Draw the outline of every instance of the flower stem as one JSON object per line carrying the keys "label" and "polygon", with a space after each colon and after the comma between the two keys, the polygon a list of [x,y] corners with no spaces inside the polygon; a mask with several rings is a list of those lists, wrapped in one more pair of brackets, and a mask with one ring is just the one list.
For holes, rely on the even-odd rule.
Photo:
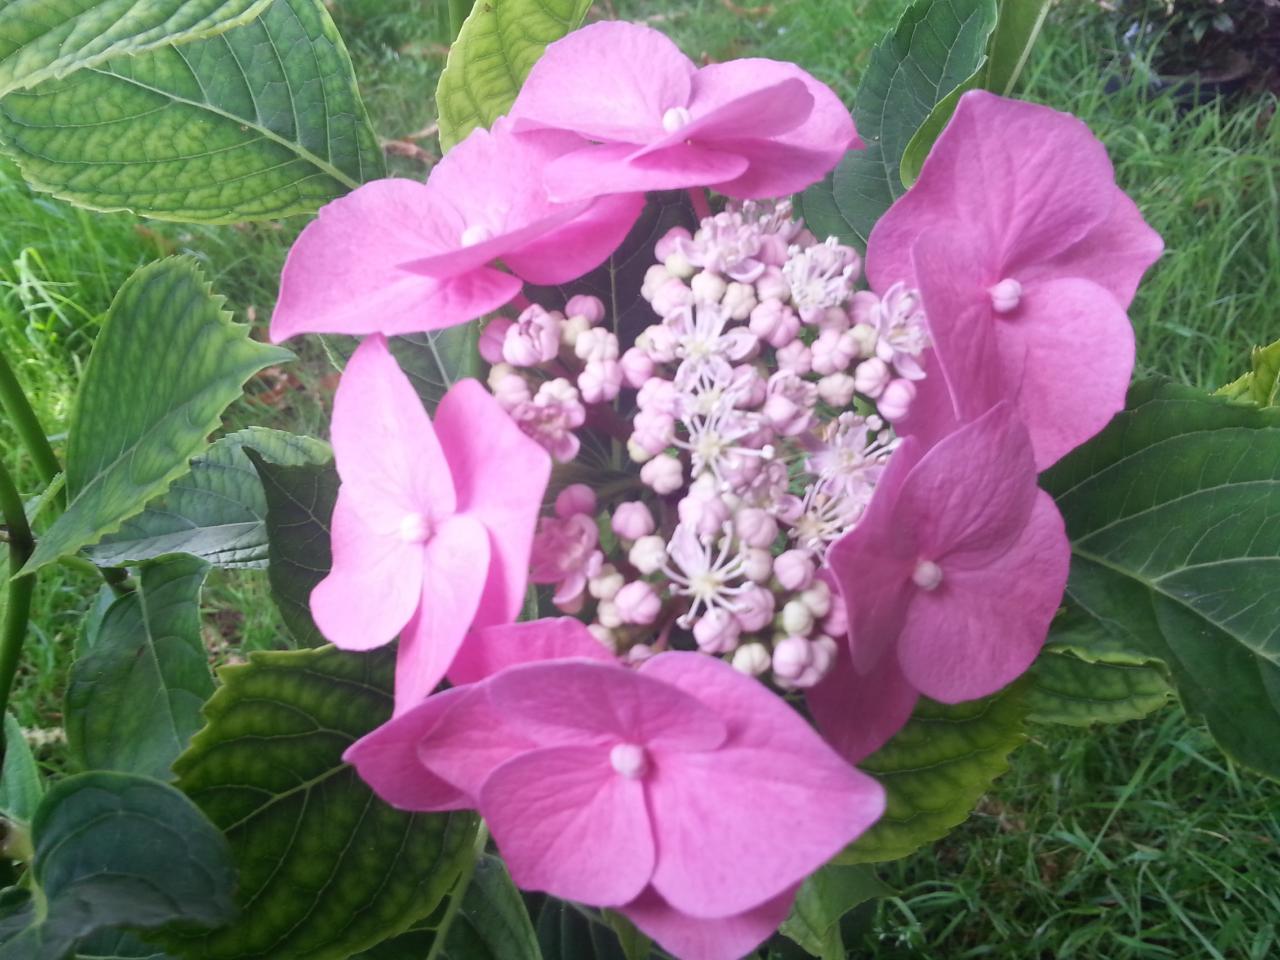
{"label": "flower stem", "polygon": [[712,216],[707,190],[700,188],[690,188],[688,192],[695,214],[699,220],[703,220]]}
{"label": "flower stem", "polygon": [[[7,585],[8,596],[3,623],[0,627],[0,723],[4,715],[27,631],[30,608],[35,577],[31,574],[10,578]],[[7,531],[9,548],[9,571],[11,575],[23,566],[34,550],[34,539],[27,520],[22,499],[6,468],[0,462],[0,513]],[[0,732],[0,745],[4,735]]]}
{"label": "flower stem", "polygon": [[[0,353],[0,403],[4,408],[44,482],[52,483],[61,471],[61,466],[15,374],[2,353]],[[60,502],[65,504],[65,488],[58,495]]]}
{"label": "flower stem", "polygon": [[462,902],[473,877],[476,867],[489,839],[489,833],[486,825],[482,820],[479,825],[469,860],[464,866],[452,891],[450,901],[445,914],[436,930],[434,939],[426,960],[440,960],[445,954],[445,946],[449,931],[461,907]]}

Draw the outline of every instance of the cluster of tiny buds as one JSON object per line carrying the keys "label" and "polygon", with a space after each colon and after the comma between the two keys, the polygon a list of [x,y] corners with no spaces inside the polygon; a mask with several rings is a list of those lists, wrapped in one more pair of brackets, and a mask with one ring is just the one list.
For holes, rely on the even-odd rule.
{"label": "cluster of tiny buds", "polygon": [[831,239],[821,243],[791,216],[790,205],[746,203],[703,220],[696,234],[676,227],[659,240],[642,291],[657,319],[626,345],[604,324],[606,309],[597,297],[573,297],[561,312],[528,305],[517,318],[492,320],[482,334],[481,353],[491,365],[490,388],[519,425],[563,464],[578,457],[584,427],[613,438],[639,466],[639,490],[629,499],[601,505],[591,488],[577,483],[563,489],[537,529],[531,565],[532,582],[554,587],[552,601],[561,611],[581,616],[601,641],[633,663],[667,647],[694,647],[787,689],[813,686],[829,671],[846,626],[843,606],[822,575],[828,545],[856,525],[897,442],[889,428],[908,411],[923,373],[918,359],[928,343],[919,296],[898,285],[881,297],[857,287],[861,265],[857,252]]}

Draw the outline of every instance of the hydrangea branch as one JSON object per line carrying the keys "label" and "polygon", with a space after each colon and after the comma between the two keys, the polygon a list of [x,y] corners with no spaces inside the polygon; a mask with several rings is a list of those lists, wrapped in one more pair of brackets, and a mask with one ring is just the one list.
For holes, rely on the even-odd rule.
{"label": "hydrangea branch", "polygon": [[[26,634],[34,582],[34,574],[10,578],[7,587],[8,595],[3,625],[0,629],[0,719],[4,714]],[[34,550],[34,539],[26,517],[22,499],[5,466],[0,462],[0,509],[8,537],[10,571],[20,570]]]}
{"label": "hydrangea branch", "polygon": [[[0,403],[4,408],[44,482],[52,484],[61,471],[61,466],[43,428],[35,414],[15,374],[2,354],[0,354]],[[60,503],[65,503],[66,494],[64,489],[57,495]]]}

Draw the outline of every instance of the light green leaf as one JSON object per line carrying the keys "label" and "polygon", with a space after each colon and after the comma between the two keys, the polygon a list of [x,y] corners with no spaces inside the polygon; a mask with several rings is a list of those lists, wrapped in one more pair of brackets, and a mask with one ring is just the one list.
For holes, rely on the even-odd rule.
{"label": "light green leaf", "polygon": [[477,863],[474,874],[448,932],[444,951],[449,960],[540,960],[541,956],[535,932],[519,891],[515,887],[503,862],[496,856],[482,855]]}
{"label": "light green leaf", "polygon": [[133,54],[216,34],[254,18],[271,0],[56,0],[0,0],[0,97],[9,91],[70,73],[118,55]]}
{"label": "light green leaf", "polygon": [[[446,391],[461,378],[482,378],[482,362],[477,347],[480,330],[479,320],[443,329],[387,338],[391,351],[428,411],[433,412]],[[343,368],[360,343],[356,337],[326,336],[322,338],[331,361],[338,369]]]}
{"label": "light green leaf", "polygon": [[180,786],[226,835],[241,876],[236,900],[244,909],[238,924],[200,937],[173,937],[168,948],[188,960],[341,960],[401,933],[432,912],[456,881],[464,859],[468,857],[478,821],[471,814],[410,814],[391,808],[377,798],[342,757],[347,746],[391,717],[394,650],[357,654],[326,649],[253,654],[248,664],[222,670],[223,685],[205,707],[208,723],[175,764]]}
{"label": "light green leaf", "polygon": [[1025,681],[1019,681],[991,697],[947,706],[922,699],[908,723],[886,745],[858,766],[882,784],[888,794],[885,816],[837,858],[839,863],[852,864],[896,860],[944,836],[966,818],[997,776],[1008,770],[1008,754],[1025,739],[1024,724],[1027,706],[1023,692]]}
{"label": "light green leaf", "polygon": [[200,709],[215,688],[200,630],[200,592],[210,566],[200,558],[178,555],[143,565],[138,589],[115,602],[105,616],[92,650],[72,665],[66,696],[66,730],[70,749],[85,769],[108,769],[141,774],[163,780],[170,779],[170,766],[202,724]]}
{"label": "light green leaf", "polygon": [[67,453],[68,510],[45,532],[25,569],[32,572],[113,532],[188,469],[188,460],[208,446],[207,436],[218,427],[223,410],[241,393],[242,385],[260,369],[292,359],[290,352],[251,341],[246,327],[232,323],[191,259],[173,258],[139,269],[121,288],[100,331],[82,383],[70,428]]}
{"label": "light green leaf", "polygon": [[82,938],[109,927],[152,929],[176,921],[206,927],[228,923],[236,914],[230,897],[235,878],[226,841],[186,797],[168,785],[139,776],[100,771],[71,777],[52,786],[33,821],[35,855],[32,876],[47,907],[38,910],[6,890],[4,907],[17,910],[0,922],[0,960],[62,960]]}
{"label": "light green leaf", "polygon": [[1091,663],[1070,653],[1045,650],[1029,671],[1031,679],[1026,694],[1030,721],[1078,726],[1087,726],[1097,723],[1116,723],[1143,717],[1168,704],[1173,694],[1161,664]]}
{"label": "light green leaf", "polygon": [[0,773],[0,816],[24,822],[30,822],[44,794],[42,777],[19,723],[10,713],[6,712],[4,718],[4,752],[3,767]]}
{"label": "light green leaf", "polygon": [[1001,95],[1010,95],[1026,64],[1028,58],[1047,16],[1052,0],[999,0],[999,18],[989,49],[989,60],[983,85],[988,90]]}
{"label": "light green leaf", "polygon": [[1237,761],[1280,779],[1280,578],[1280,411],[1235,404],[1162,381],[1147,381],[1132,387],[1127,408],[1099,435],[1046,472],[1041,481],[1058,502],[1072,542],[1073,556],[1067,599],[1074,615],[1055,623],[1050,638],[1073,649],[1109,646],[1102,656],[1114,661],[1117,647],[1132,658],[1163,661],[1187,710],[1202,715],[1221,747]]}
{"label": "light green leaf", "polygon": [[[855,99],[854,118],[866,149],[849,152],[833,174],[830,190],[821,182],[804,195],[801,208],[819,210],[824,231],[864,248],[873,225],[905,188],[900,174],[903,156],[911,140],[940,102],[978,71],[985,59],[987,43],[997,19],[996,0],[917,0],[908,7],[894,30],[875,48]],[[843,225],[838,231],[826,195],[828,191]]]}
{"label": "light green leaf", "polygon": [[176,553],[191,554],[220,567],[265,567],[269,556],[265,521],[267,502],[259,476],[243,450],[250,446],[281,465],[322,464],[332,458],[328,445],[316,439],[261,427],[251,427],[218,439],[207,451],[191,461],[189,474],[174,482],[167,493],[86,552],[100,566],[121,566]]}
{"label": "light green leaf", "polygon": [[973,74],[954,89],[935,106],[921,126],[912,137],[903,154],[900,166],[900,176],[905,187],[911,187],[918,178],[924,163],[934,144],[950,120],[962,95],[967,92],[981,87],[985,64],[985,60],[983,65]]}
{"label": "light green leaf", "polygon": [[1254,347],[1251,352],[1251,371],[1240,378],[1217,391],[1216,395],[1264,407],[1280,406],[1280,340],[1266,347]]}
{"label": "light green leaf", "polygon": [[841,918],[859,905],[873,899],[893,895],[893,890],[879,879],[872,868],[864,864],[852,865],[830,864],[804,880],[790,914],[778,930],[813,956],[844,957],[845,951],[839,925]]}
{"label": "light green leaf", "polygon": [[18,161],[26,178],[36,187],[77,204],[99,210],[129,210],[154,218],[212,223],[270,219],[311,212],[363,182],[384,175],[383,157],[358,93],[349,56],[321,0],[275,0],[256,20],[210,39],[119,58],[0,100],[0,142]]}
{"label": "light green leaf", "polygon": [[547,45],[581,26],[593,0],[482,0],[476,2],[452,46],[436,92],[441,146],[447,151],[477,126],[487,127],[510,108],[526,76]]}
{"label": "light green leaf", "polygon": [[249,455],[262,480],[268,506],[266,520],[269,545],[269,575],[273,598],[291,634],[302,645],[318,646],[326,642],[310,615],[310,592],[328,573],[331,565],[330,524],[339,485],[338,473],[331,463],[321,466],[280,466],[269,462],[254,450]]}

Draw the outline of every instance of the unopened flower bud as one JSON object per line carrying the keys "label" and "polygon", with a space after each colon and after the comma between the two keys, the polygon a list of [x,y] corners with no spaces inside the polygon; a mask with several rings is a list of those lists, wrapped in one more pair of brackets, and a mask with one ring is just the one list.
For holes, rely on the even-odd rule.
{"label": "unopened flower bud", "polygon": [[814,563],[808,551],[792,549],[782,553],[774,562],[774,572],[780,584],[787,590],[795,592],[806,590],[812,584],[815,572]]}
{"label": "unopened flower bud", "polygon": [[735,604],[735,614],[744,631],[750,632],[764,629],[773,619],[775,608],[775,598],[771,591],[762,586],[755,586],[745,589],[737,598]]}
{"label": "unopened flower bud", "polygon": [[718,303],[722,298],[727,288],[727,282],[717,274],[704,271],[697,274],[690,280],[690,288],[694,298],[698,301],[706,303]]}
{"label": "unopened flower bud", "polygon": [[642,297],[651,302],[658,289],[673,277],[663,264],[659,263],[650,266],[647,270],[643,279],[641,290]]}
{"label": "unopened flower bud", "polygon": [[849,626],[846,607],[843,600],[839,593],[833,591],[830,596],[830,609],[822,624],[823,632],[836,637],[843,637],[848,634]]}
{"label": "unopened flower bud", "polygon": [[661,601],[651,584],[643,581],[634,581],[622,587],[612,600],[620,616],[625,623],[640,625],[651,625],[657,618],[661,610]]}
{"label": "unopened flower bud", "polygon": [[652,359],[643,351],[636,347],[632,347],[623,354],[620,360],[624,384],[633,389],[639,389],[653,376],[655,365]]}
{"label": "unopened flower bud", "polygon": [[496,364],[502,361],[503,349],[503,344],[508,330],[514,325],[512,321],[504,317],[494,317],[485,327],[479,339],[478,350],[484,360],[490,364]]}
{"label": "unopened flower bud", "polygon": [[726,653],[731,651],[736,647],[741,628],[733,614],[721,608],[715,608],[706,612],[695,624],[692,631],[699,648],[704,652],[712,654]]}
{"label": "unopened flower bud", "polygon": [[561,326],[561,343],[570,350],[574,350],[579,339],[583,334],[592,329],[590,324],[584,317],[577,316],[568,318]]}
{"label": "unopened flower bud", "polygon": [[694,297],[692,290],[680,279],[672,277],[655,291],[652,303],[654,311],[660,316],[667,317],[693,305]]}
{"label": "unopened flower bud", "polygon": [[628,553],[628,561],[642,574],[647,575],[655,573],[663,567],[667,559],[667,549],[666,544],[662,537],[655,535],[643,536],[635,542]]}
{"label": "unopened flower bud", "polygon": [[611,331],[597,327],[591,327],[578,337],[574,347],[575,356],[585,361],[600,360],[617,360],[619,353],[619,347],[617,338]]}
{"label": "unopened flower bud", "polygon": [[601,601],[597,606],[597,620],[603,626],[610,629],[615,629],[622,626],[624,622],[619,609],[613,601]]}
{"label": "unopened flower bud", "polygon": [[587,626],[587,631],[608,650],[616,653],[617,649],[617,638],[615,633],[610,629],[605,627],[598,623],[593,623]]}
{"label": "unopened flower bud", "polygon": [[749,326],[750,331],[776,349],[782,347],[795,340],[800,328],[800,320],[793,310],[778,299],[761,300],[751,312]]}
{"label": "unopened flower bud", "polygon": [[854,378],[846,373],[837,373],[826,376],[819,380],[817,386],[819,397],[830,406],[839,409],[849,405],[856,391],[856,383]]}
{"label": "unopened flower bud", "polygon": [[633,431],[630,440],[647,455],[645,459],[661,452],[674,441],[676,429],[675,419],[671,415],[646,408],[637,412],[633,420]]}
{"label": "unopened flower bud", "polygon": [[819,318],[816,325],[820,332],[846,333],[850,325],[849,315],[839,307],[827,307]]}
{"label": "unopened flower bud", "polygon": [[[761,302],[772,299],[780,301],[789,300],[791,293],[789,285],[779,264],[770,264],[755,282],[757,298]],[[785,250],[782,262],[785,262]]]}
{"label": "unopened flower bud", "polygon": [[672,363],[676,358],[677,341],[673,331],[668,327],[662,324],[656,324],[647,328],[637,337],[636,347],[644,351],[654,363]]}
{"label": "unopened flower bud", "polygon": [[625,540],[637,540],[654,532],[655,528],[655,521],[648,507],[642,501],[627,501],[619,504],[614,510],[611,522],[612,529],[617,536]]}
{"label": "unopened flower bud", "polygon": [[800,594],[800,599],[810,611],[815,618],[824,618],[830,613],[832,606],[832,591],[824,580],[815,578],[811,586]]}
{"label": "unopened flower bud", "polygon": [[667,495],[680,489],[684,483],[684,467],[678,459],[668,454],[659,454],[643,466],[640,472],[641,480],[659,495]]}
{"label": "unopened flower bud", "polygon": [[796,635],[807,635],[812,629],[814,625],[814,618],[812,613],[806,605],[800,600],[791,600],[784,605],[781,614],[781,626],[786,633]]}
{"label": "unopened flower bud", "polygon": [[567,318],[584,317],[590,325],[600,324],[605,315],[605,306],[602,300],[594,296],[588,295],[575,295],[569,299],[565,306],[564,312]]}
{"label": "unopened flower bud", "polygon": [[598,600],[612,600],[625,583],[624,577],[611,563],[602,566],[597,575],[588,580],[588,591],[592,597]]}
{"label": "unopened flower bud", "polygon": [[503,375],[495,382],[491,381],[491,391],[502,408],[509,411],[518,405],[530,401],[531,395],[528,383],[523,377],[515,373],[513,368],[508,365],[502,365],[507,371],[513,371]]}
{"label": "unopened flower bud", "polygon": [[897,421],[906,415],[916,394],[916,386],[912,381],[904,379],[894,379],[886,386],[883,393],[877,400],[877,408],[880,414],[887,420],[891,422]]}
{"label": "unopened flower bud", "polygon": [[524,310],[516,321],[506,332],[503,342],[503,359],[514,366],[523,367],[535,366],[555,358],[560,347],[560,327],[564,319],[560,314],[549,312],[535,303]]}
{"label": "unopened flower bud", "polygon": [[773,557],[767,549],[759,548],[744,548],[741,553],[743,575],[749,580],[758,584],[767,583],[772,576],[773,566]]}
{"label": "unopened flower bud", "polygon": [[651,658],[654,654],[654,649],[648,644],[640,643],[631,647],[627,652],[626,658],[628,662],[633,665],[640,664]]}
{"label": "unopened flower bud", "polygon": [[747,319],[757,304],[755,287],[749,284],[735,282],[728,284],[722,299],[723,308],[731,319],[737,321],[742,321]]}
{"label": "unopened flower bud", "polygon": [[870,327],[873,331],[878,329],[880,300],[879,296],[870,290],[861,290],[854,293],[849,303],[849,312],[854,325],[857,326],[861,325]]}
{"label": "unopened flower bud", "polygon": [[616,360],[589,360],[577,379],[577,383],[583,402],[589,404],[606,403],[616,398],[622,389],[623,373],[620,363]]}
{"label": "unopened flower bud", "polygon": [[750,676],[758,676],[762,674],[769,668],[771,661],[769,653],[763,644],[755,641],[738,647],[732,658],[732,666],[740,672]]}
{"label": "unopened flower bud", "polygon": [[654,249],[656,259],[662,261],[681,249],[682,245],[691,241],[692,237],[688,229],[680,226],[669,228],[657,242]]}
{"label": "unopened flower bud", "polygon": [[555,513],[562,518],[567,518],[577,514],[591,514],[596,510],[597,500],[595,493],[590,487],[584,484],[573,484],[564,488],[558,495],[555,502]]}
{"label": "unopened flower bud", "polygon": [[886,364],[876,356],[859,363],[854,372],[855,385],[858,392],[868,397],[877,398],[882,394],[891,378],[891,372]]}
{"label": "unopened flower bud", "polygon": [[826,330],[819,335],[812,347],[812,370],[823,376],[844,371],[849,367],[858,349],[856,339],[847,331],[842,333],[834,330]]}
{"label": "unopened flower bud", "polygon": [[737,407],[747,409],[757,407],[764,402],[767,394],[767,383],[753,364],[743,364],[734,368],[732,382],[732,386],[739,398]]}
{"label": "unopened flower bud", "polygon": [[772,667],[775,678],[781,681],[794,681],[813,661],[813,651],[807,638],[800,636],[788,636],[775,645],[772,658]]}
{"label": "unopened flower bud", "polygon": [[678,506],[678,515],[681,523],[691,527],[701,536],[713,535],[721,530],[730,517],[729,508],[719,496],[707,496],[701,492],[692,492],[681,500]]}
{"label": "unopened flower bud", "polygon": [[812,351],[801,340],[796,339],[776,351],[778,370],[793,372],[799,376],[804,376],[812,370]]}
{"label": "unopened flower bud", "polygon": [[778,535],[778,528],[775,519],[764,510],[757,508],[746,508],[738,512],[734,518],[735,533],[742,542],[751,547],[768,547]]}

